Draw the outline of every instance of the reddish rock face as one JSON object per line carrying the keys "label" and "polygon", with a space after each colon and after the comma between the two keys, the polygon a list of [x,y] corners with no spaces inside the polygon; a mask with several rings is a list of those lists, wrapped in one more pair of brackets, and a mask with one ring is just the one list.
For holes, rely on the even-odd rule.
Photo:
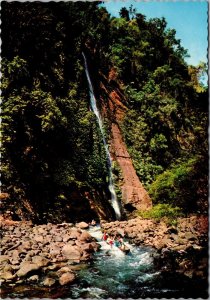
{"label": "reddish rock face", "polygon": [[111,140],[112,151],[121,169],[123,178],[123,182],[121,187],[122,193],[122,199],[125,206],[129,204],[130,208],[141,210],[146,210],[152,207],[152,202],[146,190],[145,190],[138,177],[135,170],[125,144],[123,140],[122,135],[119,128],[117,124],[112,124],[112,142]]}
{"label": "reddish rock face", "polygon": [[112,122],[111,129],[111,154],[113,159],[117,161],[121,169],[123,180],[121,188],[122,194],[122,199],[124,207],[130,212],[136,209],[141,210],[146,210],[152,207],[152,202],[147,192],[141,183],[137,175],[130,157],[125,143],[123,140],[122,134],[118,125],[123,119],[127,109],[126,104],[126,100],[123,94],[120,89],[120,85],[115,81],[115,88],[110,91],[110,88],[108,88],[110,80],[115,80],[114,72],[113,69],[110,73],[109,80],[107,80],[104,76],[103,81],[103,85],[101,82],[101,87],[108,96],[108,102],[104,102],[101,96],[102,110],[102,115],[107,117]]}

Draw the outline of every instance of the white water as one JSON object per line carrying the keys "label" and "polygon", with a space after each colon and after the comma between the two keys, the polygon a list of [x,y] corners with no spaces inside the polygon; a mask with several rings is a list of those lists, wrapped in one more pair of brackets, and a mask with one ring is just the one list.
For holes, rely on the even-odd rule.
{"label": "white water", "polygon": [[79,274],[80,285],[71,288],[73,298],[87,298],[91,299],[96,298],[96,299],[119,298],[136,298],[136,288],[140,289],[139,297],[141,295],[141,291],[149,291],[153,284],[153,281],[157,279],[160,273],[154,270],[153,263],[153,259],[151,249],[138,248],[130,243],[126,242],[126,246],[130,248],[130,253],[126,255],[115,246],[111,247],[106,242],[102,241],[102,234],[100,226],[91,227],[88,231],[97,241],[101,246],[100,251],[95,256],[94,262],[90,268],[82,269]]}
{"label": "white water", "polygon": [[108,168],[109,170],[109,189],[111,196],[111,204],[115,212],[116,217],[117,221],[121,219],[121,215],[120,208],[117,198],[114,188],[112,172],[112,168],[111,157],[109,151],[108,146],[106,142],[105,137],[102,120],[99,111],[97,107],[96,100],[93,89],[92,83],[90,77],[86,58],[83,52],[82,54],[84,59],[86,76],[88,81],[90,98],[90,102],[92,110],[96,116],[102,136],[104,147],[106,152]]}

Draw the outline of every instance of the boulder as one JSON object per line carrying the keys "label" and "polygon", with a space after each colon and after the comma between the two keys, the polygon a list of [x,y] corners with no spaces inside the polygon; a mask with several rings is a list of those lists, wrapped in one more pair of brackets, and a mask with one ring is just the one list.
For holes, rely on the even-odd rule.
{"label": "boulder", "polygon": [[76,226],[76,227],[81,229],[85,229],[89,228],[89,224],[85,222],[79,222],[81,223],[77,223]]}
{"label": "boulder", "polygon": [[77,230],[79,229],[74,228],[70,231],[69,238],[70,239],[75,239],[79,238],[79,237],[81,233]]}
{"label": "boulder", "polygon": [[4,264],[9,262],[9,256],[7,255],[0,255],[0,264]]}
{"label": "boulder", "polygon": [[71,274],[72,270],[70,266],[64,266],[60,268],[56,273],[59,277],[63,274],[66,273],[70,272]]}
{"label": "boulder", "polygon": [[63,237],[63,242],[67,242],[71,239],[70,238],[69,234],[65,234]]}
{"label": "boulder", "polygon": [[41,235],[35,235],[34,238],[35,241],[41,243],[45,242],[44,241],[44,237]]}
{"label": "boulder", "polygon": [[62,274],[60,278],[59,277],[59,281],[60,285],[65,285],[73,282],[76,278],[75,274],[70,272],[68,272],[63,274]]}
{"label": "boulder", "polygon": [[29,241],[23,241],[21,247],[22,251],[30,250],[31,248],[31,242]]}
{"label": "boulder", "polygon": [[43,281],[42,283],[45,287],[46,286],[50,287],[56,283],[56,280],[55,279],[50,277],[46,277]]}
{"label": "boulder", "polygon": [[34,275],[28,278],[29,283],[30,282],[38,282],[39,278],[39,276],[38,275]]}
{"label": "boulder", "polygon": [[3,271],[2,273],[1,271],[0,278],[6,280],[10,280],[16,277],[14,276],[16,275],[11,274],[13,273],[9,271]]}
{"label": "boulder", "polygon": [[59,235],[55,235],[53,238],[54,241],[57,242],[62,242],[63,241],[63,237]]}
{"label": "boulder", "polygon": [[79,241],[85,242],[92,241],[92,237],[88,232],[84,231],[84,233],[83,231],[79,238]]}
{"label": "boulder", "polygon": [[32,257],[32,263],[36,264],[40,267],[43,267],[49,265],[50,261],[47,259],[41,256],[37,256],[39,255]]}
{"label": "boulder", "polygon": [[60,247],[56,246],[57,245],[52,245],[50,249],[50,255],[55,256],[59,255],[61,251]]}
{"label": "boulder", "polygon": [[76,260],[76,261],[80,260],[81,254],[81,250],[78,246],[74,245],[76,246],[68,245],[69,244],[65,245],[62,249],[62,252],[64,256],[65,257],[70,260]]}
{"label": "boulder", "polygon": [[38,270],[41,268],[40,266],[34,263],[27,262],[23,262],[22,264],[21,262],[20,269],[17,271],[16,275],[19,277],[23,277],[29,274],[30,272]]}

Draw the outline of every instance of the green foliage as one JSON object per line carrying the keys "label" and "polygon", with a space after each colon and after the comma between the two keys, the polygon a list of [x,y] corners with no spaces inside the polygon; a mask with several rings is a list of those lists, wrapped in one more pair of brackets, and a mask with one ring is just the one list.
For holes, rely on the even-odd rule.
{"label": "green foliage", "polygon": [[145,211],[138,211],[137,215],[138,214],[141,217],[146,219],[150,219],[151,218],[156,220],[159,221],[164,218],[164,220],[172,225],[175,225],[176,221],[177,218],[183,216],[183,213],[182,213],[180,208],[178,207],[174,207],[169,204],[156,204],[158,205],[154,205],[152,209]]}
{"label": "green foliage", "polygon": [[[199,197],[198,193],[199,187],[198,182],[200,181],[199,179],[198,166],[200,166],[200,173],[202,173],[202,164],[203,162],[201,157],[194,157],[182,162],[179,159],[173,167],[165,171],[157,177],[155,181],[151,185],[149,191],[154,203],[168,203],[174,207],[178,206],[185,212],[194,212],[198,210],[198,206],[197,204]],[[205,206],[201,209],[205,212]]]}

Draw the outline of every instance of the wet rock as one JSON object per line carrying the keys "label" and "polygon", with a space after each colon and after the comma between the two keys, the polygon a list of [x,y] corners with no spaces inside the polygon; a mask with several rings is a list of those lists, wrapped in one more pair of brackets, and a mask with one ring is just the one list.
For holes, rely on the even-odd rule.
{"label": "wet rock", "polygon": [[88,251],[83,251],[83,253],[80,259],[80,261],[88,261],[91,257],[90,253],[88,252],[90,251],[86,252]]}
{"label": "wet rock", "polygon": [[60,278],[59,277],[59,281],[60,285],[64,285],[72,283],[76,278],[76,277],[74,273],[67,272],[67,273],[62,274]]}
{"label": "wet rock", "polygon": [[91,245],[94,251],[95,252],[99,251],[100,247],[101,247],[100,244],[99,244],[95,242],[91,242]]}

